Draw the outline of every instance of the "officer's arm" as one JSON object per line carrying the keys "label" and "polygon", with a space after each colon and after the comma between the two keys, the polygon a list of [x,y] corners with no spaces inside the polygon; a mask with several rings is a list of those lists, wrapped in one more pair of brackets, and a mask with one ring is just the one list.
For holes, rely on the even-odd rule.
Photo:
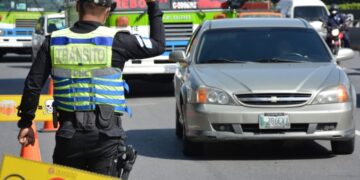
{"label": "officer's arm", "polygon": [[147,2],[150,26],[150,38],[145,38],[138,35],[132,35],[128,33],[122,32],[118,33],[116,37],[117,42],[114,45],[113,49],[121,49],[126,51],[121,53],[126,60],[131,59],[140,59],[152,57],[157,56],[163,53],[165,49],[165,39],[164,26],[162,20],[162,16],[163,14],[159,7],[158,2],[154,1],[149,1],[151,2]]}
{"label": "officer's arm", "polygon": [[36,110],[39,102],[39,98],[42,88],[46,82],[50,74],[51,70],[51,65],[49,49],[49,37],[47,37],[37,55],[33,63],[29,73],[25,81],[24,86],[23,94],[20,106],[19,105],[18,115],[21,119],[18,122],[18,127],[21,128],[30,127],[32,124],[32,120],[34,119]]}

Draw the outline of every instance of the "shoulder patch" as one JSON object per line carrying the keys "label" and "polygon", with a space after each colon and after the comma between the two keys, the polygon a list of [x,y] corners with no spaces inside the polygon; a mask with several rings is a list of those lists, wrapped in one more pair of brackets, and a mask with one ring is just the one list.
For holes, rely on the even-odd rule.
{"label": "shoulder patch", "polygon": [[141,47],[145,47],[149,49],[152,49],[153,47],[152,43],[150,39],[146,37],[142,37],[139,35],[135,35],[135,36]]}
{"label": "shoulder patch", "polygon": [[146,48],[151,49],[153,48],[151,40],[148,38],[143,38],[144,43]]}
{"label": "shoulder patch", "polygon": [[143,43],[142,39],[140,35],[135,35],[136,38],[141,47],[144,47],[144,41]]}

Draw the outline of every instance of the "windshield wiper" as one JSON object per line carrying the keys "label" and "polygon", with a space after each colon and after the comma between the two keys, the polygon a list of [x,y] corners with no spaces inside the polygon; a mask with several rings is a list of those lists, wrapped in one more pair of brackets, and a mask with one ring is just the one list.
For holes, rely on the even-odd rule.
{"label": "windshield wiper", "polygon": [[230,59],[224,58],[218,58],[216,59],[210,59],[203,61],[201,61],[202,64],[211,63],[247,63],[246,61],[242,61]]}
{"label": "windshield wiper", "polygon": [[252,62],[263,63],[298,63],[309,62],[309,61],[293,60],[286,59],[272,58],[266,58],[262,59],[258,59]]}

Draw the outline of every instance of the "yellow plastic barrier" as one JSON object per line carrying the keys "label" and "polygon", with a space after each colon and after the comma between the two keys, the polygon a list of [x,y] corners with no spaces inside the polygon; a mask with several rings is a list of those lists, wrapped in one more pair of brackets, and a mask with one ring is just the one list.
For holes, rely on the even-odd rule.
{"label": "yellow plastic barrier", "polygon": [[3,166],[0,172],[0,179],[3,180],[89,180],[93,179],[100,180],[119,180],[119,178],[101,175],[76,169],[63,166],[56,165],[27,160],[13,156],[5,155],[2,164]]}
{"label": "yellow plastic barrier", "polygon": [[[17,110],[19,105],[20,105],[22,95],[0,95],[0,122],[6,122],[17,121],[20,119],[17,115]],[[47,121],[52,120],[52,107],[53,97],[49,95],[41,95],[38,107],[37,106],[36,116],[34,120],[39,121]]]}

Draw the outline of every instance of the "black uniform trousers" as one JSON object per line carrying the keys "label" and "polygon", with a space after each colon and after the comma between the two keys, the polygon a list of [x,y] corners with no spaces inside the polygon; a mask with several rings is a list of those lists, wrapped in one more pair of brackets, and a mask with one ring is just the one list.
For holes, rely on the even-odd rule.
{"label": "black uniform trousers", "polygon": [[120,116],[113,113],[106,105],[93,112],[77,112],[73,113],[71,112],[59,111],[59,117],[60,127],[56,134],[56,144],[53,156],[53,160],[54,164],[58,164],[85,170],[106,175],[114,176],[117,171],[115,170],[116,166],[114,161],[120,150],[124,146],[125,134],[122,128]]}

